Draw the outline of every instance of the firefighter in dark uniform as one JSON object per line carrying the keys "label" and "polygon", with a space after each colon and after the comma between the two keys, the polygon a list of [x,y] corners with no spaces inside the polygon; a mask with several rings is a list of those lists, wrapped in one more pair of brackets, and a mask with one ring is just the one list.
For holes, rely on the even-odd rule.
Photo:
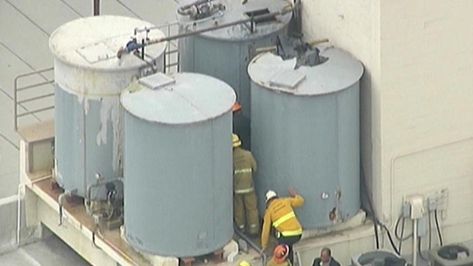
{"label": "firefighter in dark uniform", "polygon": [[232,143],[233,141],[233,158],[234,180],[234,219],[238,229],[252,235],[259,234],[259,217],[257,207],[257,200],[254,188],[253,175],[256,172],[257,168],[256,162],[252,154],[248,151],[241,148],[241,142],[239,138],[236,134],[233,134]]}

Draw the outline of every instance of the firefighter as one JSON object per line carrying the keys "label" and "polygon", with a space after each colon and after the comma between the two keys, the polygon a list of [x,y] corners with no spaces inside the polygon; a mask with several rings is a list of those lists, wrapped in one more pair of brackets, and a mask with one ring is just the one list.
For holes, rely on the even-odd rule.
{"label": "firefighter", "polygon": [[257,168],[256,162],[252,154],[248,151],[241,148],[241,142],[237,134],[233,134],[233,158],[234,180],[234,219],[238,229],[252,235],[259,234],[259,226],[257,204],[257,200],[254,188],[253,179],[253,174],[256,172]]}
{"label": "firefighter", "polygon": [[287,258],[289,254],[289,246],[287,245],[277,245],[274,250],[272,259],[267,262],[266,266],[290,266],[292,265],[290,261]]}
{"label": "firefighter", "polygon": [[279,198],[275,191],[269,190],[266,194],[266,212],[265,212],[261,238],[261,243],[263,250],[267,248],[271,226],[275,227],[276,237],[278,244],[284,244],[289,246],[289,253],[288,257],[291,262],[293,262],[293,257],[292,246],[302,238],[302,227],[295,214],[293,208],[301,207],[304,203],[304,199],[294,189],[290,188],[288,190],[291,197],[285,198]]}
{"label": "firefighter", "polygon": [[251,266],[251,264],[247,261],[244,260],[242,261],[237,265],[242,266]]}

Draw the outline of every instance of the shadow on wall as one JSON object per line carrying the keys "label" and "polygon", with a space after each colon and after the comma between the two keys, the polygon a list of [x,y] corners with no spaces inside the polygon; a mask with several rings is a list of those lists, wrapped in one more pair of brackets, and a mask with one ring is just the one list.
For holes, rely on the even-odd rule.
{"label": "shadow on wall", "polygon": [[[372,107],[371,103],[372,93],[372,87],[371,74],[369,70],[365,68],[365,71],[361,80],[360,87],[360,147],[361,159],[360,176],[362,179],[360,183],[362,209],[367,210],[369,209],[366,194],[373,198],[373,190],[372,157]],[[363,184],[363,177],[365,181],[368,191],[365,191]]]}

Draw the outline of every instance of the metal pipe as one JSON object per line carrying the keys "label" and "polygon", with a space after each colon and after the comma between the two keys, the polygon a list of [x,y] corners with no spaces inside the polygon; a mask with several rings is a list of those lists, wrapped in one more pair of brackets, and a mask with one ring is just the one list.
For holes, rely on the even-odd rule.
{"label": "metal pipe", "polygon": [[163,58],[163,73],[164,73],[168,72],[166,70],[167,62],[166,55],[164,55]]}
{"label": "metal pipe", "polygon": [[270,46],[266,47],[256,48],[255,53],[256,54],[267,52],[273,52],[278,50],[277,46]]}
{"label": "metal pipe", "polygon": [[18,111],[17,94],[17,85],[18,79],[21,77],[17,76],[14,81],[14,98],[13,102],[14,106],[14,127],[15,133],[18,129],[18,120],[17,115]]}
{"label": "metal pipe", "polygon": [[34,97],[29,98],[19,101],[18,100],[18,104],[20,104],[32,101],[37,100],[48,97],[53,96],[54,96],[54,93],[49,93],[51,94],[47,94]]}
{"label": "metal pipe", "polygon": [[315,46],[322,43],[329,42],[329,39],[325,38],[324,39],[316,40],[314,40],[307,43],[311,46]]}
{"label": "metal pipe", "polygon": [[48,68],[47,68],[35,71],[30,72],[16,76],[15,81],[16,83],[18,79],[24,77],[33,75],[49,71],[51,71],[55,68],[54,67],[50,67]]}
{"label": "metal pipe", "polygon": [[20,245],[20,241],[21,223],[21,199],[23,184],[19,184],[18,189],[17,209],[17,226],[16,239],[16,243],[18,247]]}
{"label": "metal pipe", "polygon": [[41,108],[26,112],[19,114],[17,114],[17,117],[20,117],[28,115],[39,112],[48,111],[46,110],[54,109],[54,106],[50,106],[50,107]]}
{"label": "metal pipe", "polygon": [[100,14],[100,0],[93,0],[93,16],[99,16]]}
{"label": "metal pipe", "polygon": [[251,16],[250,25],[250,32],[253,33],[254,33],[255,24],[254,17],[255,16]]}
{"label": "metal pipe", "polygon": [[166,54],[174,54],[180,51],[176,50],[168,50],[170,51],[166,52]]}
{"label": "metal pipe", "polygon": [[254,16],[252,16],[249,18],[235,21],[215,26],[198,30],[193,31],[174,35],[175,36],[170,36],[156,39],[147,41],[144,45],[145,46],[151,45],[163,42],[170,41],[199,34],[220,29],[229,27],[246,23],[251,22],[255,20],[262,20],[271,18],[279,15],[283,15],[292,11],[292,7],[288,6],[279,11],[276,11],[271,13]]}
{"label": "metal pipe", "polygon": [[177,63],[172,63],[167,65],[169,67],[177,66],[179,64]]}
{"label": "metal pipe", "polygon": [[262,259],[262,265],[265,266],[266,264],[267,259],[266,255],[260,247],[247,236],[242,232],[235,226],[234,225],[234,230],[237,235],[244,240],[255,250],[261,255]]}
{"label": "metal pipe", "polygon": [[18,91],[21,91],[26,90],[32,88],[38,87],[40,86],[54,83],[54,80],[47,80],[49,81],[42,82],[35,84],[29,85],[19,88],[15,89]]}
{"label": "metal pipe", "polygon": [[90,211],[91,195],[92,189],[98,187],[103,186],[109,183],[114,182],[118,182],[123,184],[123,182],[122,178],[120,178],[116,177],[118,178],[106,179],[102,181],[99,181],[94,184],[87,186],[86,195],[84,202],[84,204],[86,208],[87,213],[90,215]]}
{"label": "metal pipe", "polygon": [[278,15],[283,15],[289,12],[282,10],[284,11],[278,11],[266,14],[255,16],[253,16],[247,19],[238,20],[236,21],[223,24],[212,27],[202,29],[190,32],[179,34],[172,36],[151,40],[147,43],[144,45],[150,45],[162,42],[169,41],[181,38],[195,35],[211,31],[229,27],[250,22],[256,20],[254,19],[261,20],[271,18]]}
{"label": "metal pipe", "polygon": [[144,45],[145,41],[143,38],[142,40],[141,55],[141,59],[144,60],[145,52],[145,47]]}
{"label": "metal pipe", "polygon": [[161,29],[165,27],[169,27],[174,25],[178,25],[179,23],[176,21],[168,23],[157,25],[149,27],[139,28],[135,28],[134,31],[134,35],[136,35],[138,33],[145,32],[145,31],[149,32],[151,30],[157,29]]}
{"label": "metal pipe", "polygon": [[414,219],[416,220],[413,220],[413,259],[412,264],[413,266],[417,266],[417,256],[418,248],[417,250],[418,244],[417,245],[418,237],[418,233],[417,235],[418,227],[418,219]]}
{"label": "metal pipe", "polygon": [[94,184],[90,185],[87,187],[86,200],[91,200],[91,191],[93,188],[102,186],[107,184],[108,183],[114,182],[118,182],[123,184],[123,182],[122,178],[120,178],[116,177],[118,178],[106,179],[102,181],[99,181]]}
{"label": "metal pipe", "polygon": [[59,212],[59,226],[61,226],[63,222],[63,206],[64,200],[66,196],[67,192],[63,192],[58,196]]}

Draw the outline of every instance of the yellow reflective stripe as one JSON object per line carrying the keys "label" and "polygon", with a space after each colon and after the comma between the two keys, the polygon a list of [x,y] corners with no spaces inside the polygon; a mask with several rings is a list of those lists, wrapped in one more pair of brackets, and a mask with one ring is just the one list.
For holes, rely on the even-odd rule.
{"label": "yellow reflective stripe", "polygon": [[301,235],[302,233],[302,229],[298,229],[300,230],[286,231],[280,233],[284,236],[294,236]]}
{"label": "yellow reflective stripe", "polygon": [[276,227],[290,219],[295,217],[295,213],[294,212],[290,212],[290,213],[284,215],[275,221],[273,222],[273,226]]}
{"label": "yellow reflective stripe", "polygon": [[235,190],[236,195],[237,194],[243,194],[251,192],[254,190],[252,186],[251,188],[243,189],[241,189]]}
{"label": "yellow reflective stripe", "polygon": [[234,170],[234,174],[250,173],[252,172],[252,169],[250,168],[246,168],[244,169],[240,169]]}

